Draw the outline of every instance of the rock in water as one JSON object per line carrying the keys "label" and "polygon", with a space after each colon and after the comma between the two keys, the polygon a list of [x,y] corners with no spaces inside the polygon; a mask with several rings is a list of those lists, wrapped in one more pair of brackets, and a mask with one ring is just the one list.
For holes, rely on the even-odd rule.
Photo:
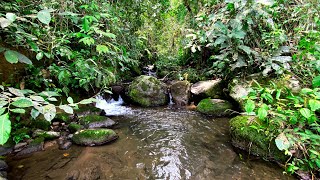
{"label": "rock in water", "polygon": [[100,128],[110,128],[114,126],[115,124],[116,126],[116,122],[112,120],[109,118],[108,118],[105,120],[96,122],[92,122],[85,126],[85,127],[89,129]]}
{"label": "rock in water", "polygon": [[226,111],[232,109],[232,107],[233,107],[231,103],[227,101],[219,99],[204,99],[202,100],[201,100],[197,107],[197,111],[198,111],[205,114],[209,115],[218,116],[226,116],[230,115],[230,112]]}
{"label": "rock in water", "polygon": [[86,146],[93,146],[102,145],[117,139],[118,137],[118,136],[113,130],[107,129],[89,129],[85,130],[81,130],[76,132],[72,138],[72,141],[76,144]]}
{"label": "rock in water", "polygon": [[133,81],[129,87],[128,94],[128,95],[133,102],[145,107],[159,106],[168,104],[169,100],[169,98],[166,85],[157,79],[155,77],[142,75],[138,77]]}
{"label": "rock in water", "polygon": [[221,84],[222,80],[221,79],[218,79],[214,80],[200,81],[196,83],[191,86],[191,93],[193,93],[195,95],[203,97],[217,98],[221,98],[222,92]]}
{"label": "rock in water", "polygon": [[254,125],[257,126],[260,124],[259,119],[253,116],[238,116],[230,119],[230,131],[232,142],[232,144],[236,147],[247,151],[254,155],[260,156],[266,158],[280,162],[286,162],[287,158],[284,153],[277,148],[274,140],[263,131],[258,131],[250,126]]}
{"label": "rock in water", "polygon": [[188,103],[190,98],[191,92],[190,94],[191,86],[190,82],[186,81],[178,81],[174,83],[173,83],[170,88],[172,97],[174,103],[180,107],[182,106],[186,106]]}

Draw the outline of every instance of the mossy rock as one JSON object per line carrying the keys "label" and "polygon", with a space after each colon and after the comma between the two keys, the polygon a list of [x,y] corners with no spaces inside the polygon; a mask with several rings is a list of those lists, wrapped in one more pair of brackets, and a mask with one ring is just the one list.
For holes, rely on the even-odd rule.
{"label": "mossy rock", "polygon": [[284,154],[284,152],[279,151],[275,144],[274,138],[266,135],[266,133],[262,131],[258,131],[250,126],[254,125],[258,126],[259,121],[256,117],[252,116],[238,116],[230,119],[230,131],[232,140],[232,144],[236,147],[249,152],[254,155],[260,156],[267,159],[274,160],[278,162],[284,162],[288,159]]}
{"label": "mossy rock", "polygon": [[191,87],[191,83],[188,81],[178,81],[174,83],[173,83],[170,88],[171,93],[173,101],[173,102],[179,106],[186,106],[188,104],[190,96],[191,96],[191,92],[190,91]]}
{"label": "mossy rock", "polygon": [[31,120],[31,128],[36,129],[41,129],[47,131],[50,129],[51,123],[44,118],[43,115],[40,115],[39,117],[33,120]]}
{"label": "mossy rock", "polygon": [[69,128],[70,133],[74,133],[84,128],[83,126],[74,122],[70,123],[68,126],[68,130]]}
{"label": "mossy rock", "polygon": [[72,115],[62,112],[58,113],[57,113],[54,119],[57,120],[64,122],[68,124],[71,122],[72,118],[70,116]]}
{"label": "mossy rock", "polygon": [[222,81],[221,79],[217,79],[215,80],[199,81],[191,86],[191,91],[194,95],[203,97],[204,98],[221,98],[223,93],[222,85]]}
{"label": "mossy rock", "polygon": [[207,115],[218,116],[226,116],[230,115],[230,112],[226,111],[232,109],[233,107],[231,103],[227,101],[219,99],[202,99],[197,106],[196,110],[202,113]]}
{"label": "mossy rock", "polygon": [[159,106],[168,104],[169,100],[169,97],[167,91],[166,85],[162,83],[157,79],[155,77],[142,75],[138,77],[133,81],[129,87],[128,91],[128,95],[133,102],[142,106],[145,107]]}
{"label": "mossy rock", "polygon": [[73,135],[72,140],[75,144],[86,146],[93,146],[102,145],[108,143],[117,139],[118,137],[118,136],[113,130],[107,129],[88,129],[86,130],[82,130],[78,131]]}
{"label": "mossy rock", "polygon": [[87,116],[80,117],[79,121],[80,125],[86,126],[87,125],[90,123],[94,122],[98,122],[107,120],[108,118],[104,116],[94,115],[85,115]]}
{"label": "mossy rock", "polygon": [[52,140],[60,137],[60,132],[50,131],[46,131],[39,129],[38,129],[34,131],[32,137],[34,138],[38,137],[42,137],[46,140]]}
{"label": "mossy rock", "polygon": [[45,138],[43,137],[39,137],[35,138],[32,142],[31,140],[30,145],[38,145],[42,144],[45,140]]}

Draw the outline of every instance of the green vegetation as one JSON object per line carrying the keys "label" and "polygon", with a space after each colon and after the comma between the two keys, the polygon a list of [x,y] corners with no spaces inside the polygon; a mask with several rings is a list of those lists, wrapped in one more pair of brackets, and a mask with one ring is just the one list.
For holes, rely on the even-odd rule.
{"label": "green vegetation", "polygon": [[[274,83],[255,86],[242,105],[248,114],[259,119],[249,127],[266,135],[270,143],[274,141],[278,149],[283,151],[289,157],[285,167],[288,172],[293,173],[302,170],[310,172],[312,177],[320,177],[319,123],[320,41],[319,0],[294,1],[290,0],[173,0],[112,1],[100,0],[67,0],[63,1],[53,0],[6,0],[0,2],[0,120],[0,144],[4,144],[10,138],[16,142],[29,138],[27,133],[10,133],[23,127],[23,121],[34,119],[41,115],[49,122],[55,117],[59,108],[68,114],[72,114],[79,104],[91,104],[95,99],[87,99],[74,102],[71,94],[81,94],[85,98],[102,91],[110,93],[110,85],[116,82],[127,81],[142,74],[142,67],[155,64],[158,77],[164,80],[187,80],[193,82],[221,77],[226,84],[236,77],[239,81],[253,74],[259,78],[266,76],[270,79],[289,76],[297,79],[304,89],[291,93],[286,83],[280,84]],[[151,103],[138,96],[135,100],[146,106]],[[139,92],[135,89],[131,89],[130,96],[136,96]],[[146,91],[150,85],[142,84],[142,90]],[[31,118],[21,118],[24,113]],[[203,104],[204,109],[210,106]]]}

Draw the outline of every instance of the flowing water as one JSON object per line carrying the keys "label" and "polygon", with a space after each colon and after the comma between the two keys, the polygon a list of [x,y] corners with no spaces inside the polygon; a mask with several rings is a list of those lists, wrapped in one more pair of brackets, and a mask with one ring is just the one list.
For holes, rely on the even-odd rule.
{"label": "flowing water", "polygon": [[100,108],[108,110],[107,115],[116,114],[111,118],[119,123],[118,127],[114,130],[119,134],[119,139],[115,142],[110,144],[98,147],[86,147],[72,146],[71,149],[65,151],[59,150],[53,146],[42,152],[38,152],[28,157],[20,159],[13,159],[8,162],[11,169],[9,173],[9,179],[24,179],[28,180],[43,179],[115,179],[119,180],[128,179],[166,179],[170,180],[183,179],[203,180],[222,179],[293,179],[292,177],[283,175],[282,170],[276,165],[258,160],[248,160],[248,155],[245,153],[236,153],[230,142],[228,118],[216,118],[206,117],[192,111],[173,109],[167,107],[151,108],[137,108],[120,106],[122,102],[106,101],[96,104]]}

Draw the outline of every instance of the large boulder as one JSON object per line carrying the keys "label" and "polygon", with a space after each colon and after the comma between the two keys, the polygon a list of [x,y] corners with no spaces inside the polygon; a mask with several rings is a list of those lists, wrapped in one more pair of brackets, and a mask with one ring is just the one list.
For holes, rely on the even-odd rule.
{"label": "large boulder", "polygon": [[85,130],[82,130],[78,131],[73,135],[72,140],[75,144],[86,146],[93,146],[102,145],[117,139],[118,137],[118,136],[113,130],[107,129],[89,129]]}
{"label": "large boulder", "polygon": [[219,99],[204,99],[202,100],[201,100],[196,109],[200,112],[208,115],[219,116],[226,116],[230,115],[230,112],[227,111],[233,108],[231,107],[233,107],[231,103],[227,101]]}
{"label": "large boulder", "polygon": [[196,83],[191,86],[191,93],[197,96],[199,96],[205,98],[209,97],[212,98],[221,98],[223,90],[221,84],[222,80],[221,79],[218,79],[214,80],[200,81]]}
{"label": "large boulder", "polygon": [[106,127],[110,127],[116,124],[114,121],[109,118],[105,116],[93,115],[88,115],[80,118],[79,121],[80,125],[82,125],[88,128],[99,128],[96,126]]}
{"label": "large boulder", "polygon": [[190,82],[186,81],[178,81],[172,84],[170,89],[172,97],[173,102],[177,105],[181,107],[182,106],[186,106],[188,103],[190,98],[191,92],[190,94],[191,86]]}
{"label": "large boulder", "polygon": [[159,106],[168,104],[169,100],[169,98],[166,85],[157,79],[155,77],[142,75],[138,77],[133,81],[129,87],[128,94],[128,95],[133,102],[138,104],[144,107]]}
{"label": "large boulder", "polygon": [[271,160],[275,160],[279,162],[283,162],[287,159],[283,152],[278,149],[275,144],[274,138],[266,135],[265,131],[259,131],[249,126],[259,126],[259,119],[254,116],[238,116],[230,119],[230,132],[232,140],[232,144],[236,147],[240,149],[245,150],[249,152],[254,155],[260,156],[264,158],[267,158]]}
{"label": "large boulder", "polygon": [[251,90],[251,83],[250,81],[242,80],[236,78],[232,80],[231,81],[228,86],[229,92],[229,96],[240,105],[241,110],[244,110],[244,100],[243,98],[247,96]]}

